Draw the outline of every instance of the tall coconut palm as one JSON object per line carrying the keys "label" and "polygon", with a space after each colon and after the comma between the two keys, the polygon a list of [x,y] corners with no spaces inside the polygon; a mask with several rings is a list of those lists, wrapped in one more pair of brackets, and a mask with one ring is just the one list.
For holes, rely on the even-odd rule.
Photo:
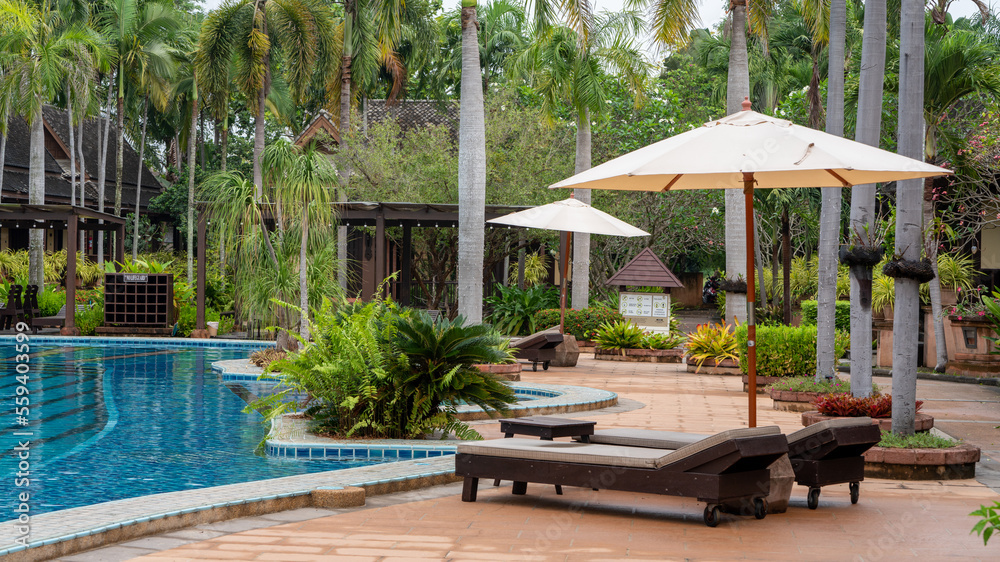
{"label": "tall coconut palm", "polygon": [[[606,112],[608,80],[621,80],[635,96],[637,103],[641,101],[649,66],[636,42],[644,24],[638,12],[624,11],[615,13],[603,12],[594,16],[587,24],[590,33],[584,38],[567,27],[556,27],[536,35],[535,40],[515,59],[514,68],[524,75],[542,96],[542,111],[552,118],[562,104],[567,104],[574,113],[576,128],[575,174],[591,168],[591,120]],[[574,236],[572,308],[583,309],[589,305],[589,282],[590,238],[588,234],[579,234]],[[587,204],[591,199],[590,190],[575,190],[574,196]]]}
{"label": "tall coconut palm", "polygon": [[[886,47],[887,14],[885,0],[870,0],[865,4],[864,23],[858,95],[855,141],[878,147],[880,139]],[[872,361],[868,353],[860,350],[870,350],[872,325],[871,296],[872,270],[870,266],[854,265],[850,268],[851,349],[859,351],[851,354],[851,389],[854,396],[865,397],[872,393]],[[865,233],[875,233],[875,184],[852,187],[851,196],[850,228],[852,233],[861,235],[860,246],[879,238]]]}
{"label": "tall coconut palm", "polygon": [[[898,154],[922,160],[924,156],[924,57],[925,22],[924,3],[920,0],[901,0],[900,37]],[[898,276],[895,281],[892,405],[892,430],[903,435],[913,434],[916,409],[916,383],[919,313],[919,281]],[[923,180],[897,181],[896,208],[895,254],[904,260],[920,260],[923,240],[922,216]]]}
{"label": "tall coconut palm", "polygon": [[[39,8],[22,0],[0,0],[0,25],[5,31],[0,37],[0,65],[3,69],[3,80],[0,86],[0,97],[9,96],[14,111],[27,119],[30,131],[29,182],[29,204],[44,204],[45,195],[43,107],[62,91],[65,80],[86,81],[95,66],[92,54],[100,49],[100,38],[86,28],[62,25],[58,13],[45,7]],[[42,288],[44,283],[44,232],[38,228],[29,232],[29,282]],[[80,91],[85,87],[85,83],[74,83],[70,89]]]}
{"label": "tall coconut palm", "polygon": [[325,75],[330,71],[330,55],[334,50],[334,23],[332,13],[326,4],[317,0],[226,0],[219,8],[208,14],[202,25],[195,57],[195,65],[201,86],[208,92],[229,91],[231,62],[235,59],[237,67],[234,81],[237,89],[254,102],[249,104],[255,119],[253,158],[253,179],[258,198],[262,195],[263,185],[261,158],[265,142],[265,123],[268,97],[278,62],[296,101],[300,101],[315,72]]}
{"label": "tall coconut palm", "polygon": [[114,53],[116,115],[117,121],[116,142],[115,215],[121,215],[121,199],[122,195],[125,98],[127,85],[140,84],[149,67],[164,71],[172,62],[169,52],[165,44],[165,38],[170,36],[180,27],[180,20],[174,12],[170,3],[157,0],[109,0],[99,18],[99,25],[106,40]]}
{"label": "tall coconut palm", "polygon": [[[842,188],[822,188],[818,258],[817,325],[817,367],[815,377],[817,381],[835,377],[835,320],[837,261],[839,241],[842,198]],[[847,0],[831,0],[829,5],[828,34],[829,39],[826,120],[826,133],[843,137],[844,121],[844,105],[845,59]]]}

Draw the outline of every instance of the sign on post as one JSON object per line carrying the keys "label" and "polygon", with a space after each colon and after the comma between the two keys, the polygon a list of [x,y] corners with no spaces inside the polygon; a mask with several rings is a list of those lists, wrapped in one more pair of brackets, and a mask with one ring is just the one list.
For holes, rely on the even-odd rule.
{"label": "sign on post", "polygon": [[626,321],[630,321],[648,331],[669,333],[670,317],[670,298],[669,294],[621,292],[619,296],[619,311],[624,317]]}

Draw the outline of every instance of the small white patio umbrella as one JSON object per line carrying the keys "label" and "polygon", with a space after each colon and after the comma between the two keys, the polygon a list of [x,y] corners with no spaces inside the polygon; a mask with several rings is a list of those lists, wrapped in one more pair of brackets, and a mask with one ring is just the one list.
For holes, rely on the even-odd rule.
{"label": "small white patio umbrella", "polygon": [[563,257],[560,290],[560,332],[564,334],[564,323],[566,292],[566,278],[568,274],[568,256],[570,251],[573,232],[631,237],[640,236],[649,236],[646,232],[576,199],[571,198],[513,213],[487,221],[495,224],[562,231],[567,232],[567,247]]}
{"label": "small white patio umbrella", "polygon": [[856,185],[946,175],[949,170],[863,144],[751,111],[749,99],[743,102],[742,111],[624,155],[554,184],[550,188],[575,188],[641,191],[666,191],[682,189],[744,189],[746,200],[748,302],[749,426],[756,426],[756,354],[755,350],[753,193],[754,185],[765,188],[808,187],[849,187]]}

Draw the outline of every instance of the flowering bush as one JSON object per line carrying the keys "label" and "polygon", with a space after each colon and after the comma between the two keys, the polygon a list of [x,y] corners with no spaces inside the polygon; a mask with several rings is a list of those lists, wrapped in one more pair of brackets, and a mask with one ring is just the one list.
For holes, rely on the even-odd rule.
{"label": "flowering bush", "polygon": [[[892,397],[888,394],[877,394],[863,398],[844,393],[827,394],[817,397],[815,404],[821,414],[834,416],[857,417],[887,418],[891,416],[892,406]],[[923,401],[917,400],[915,408],[916,413],[921,409]]]}
{"label": "flowering bush", "polygon": [[[569,308],[565,312],[565,333],[573,335],[578,340],[591,340],[603,323],[613,323],[623,321],[623,316],[616,310],[600,306],[578,310]],[[534,323],[540,330],[553,326],[558,326],[561,311],[557,308],[541,310],[534,314]]]}
{"label": "flowering bush", "polygon": [[978,319],[985,320],[988,312],[984,301],[991,298],[984,295],[986,289],[983,285],[970,290],[957,289],[958,299],[957,304],[950,307],[946,312],[950,315],[956,317],[957,320],[974,320]]}

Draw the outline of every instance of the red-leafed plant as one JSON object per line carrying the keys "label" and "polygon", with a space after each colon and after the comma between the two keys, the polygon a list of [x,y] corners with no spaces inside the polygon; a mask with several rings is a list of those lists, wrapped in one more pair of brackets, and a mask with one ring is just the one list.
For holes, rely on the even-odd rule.
{"label": "red-leafed plant", "polygon": [[[888,394],[877,394],[866,398],[855,397],[847,393],[821,394],[814,402],[819,412],[825,415],[848,417],[858,417],[887,418],[891,416],[892,408],[892,397]],[[917,401],[915,411],[919,411],[922,406],[923,401]]]}

